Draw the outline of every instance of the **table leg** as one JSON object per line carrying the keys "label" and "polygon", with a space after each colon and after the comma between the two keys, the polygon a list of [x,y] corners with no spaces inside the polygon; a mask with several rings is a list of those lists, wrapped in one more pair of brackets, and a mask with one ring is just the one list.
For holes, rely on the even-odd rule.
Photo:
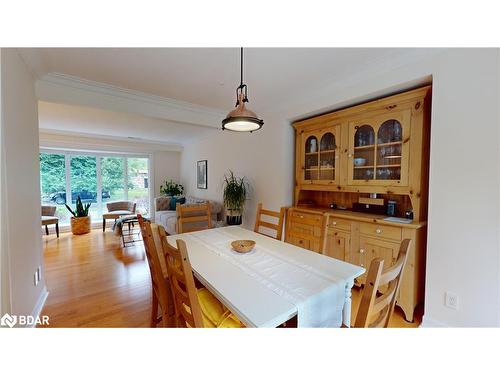
{"label": "table leg", "polygon": [[351,308],[352,302],[351,298],[352,294],[352,289],[354,282],[354,280],[349,280],[347,284],[346,283],[345,295],[345,299],[343,311],[343,323],[346,327],[350,328],[351,327],[350,323],[351,319]]}

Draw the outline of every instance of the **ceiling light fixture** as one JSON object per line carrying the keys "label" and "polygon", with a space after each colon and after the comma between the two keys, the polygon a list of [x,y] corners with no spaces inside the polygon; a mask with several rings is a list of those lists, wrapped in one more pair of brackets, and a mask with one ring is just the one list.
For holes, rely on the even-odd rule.
{"label": "ceiling light fixture", "polygon": [[222,130],[228,130],[240,132],[252,132],[258,130],[263,126],[264,122],[263,120],[258,118],[254,112],[245,107],[245,102],[248,102],[247,91],[247,85],[243,83],[243,48],[241,48],[241,80],[239,85],[236,90],[236,95],[237,99],[235,109],[228,113],[227,117],[222,122]]}

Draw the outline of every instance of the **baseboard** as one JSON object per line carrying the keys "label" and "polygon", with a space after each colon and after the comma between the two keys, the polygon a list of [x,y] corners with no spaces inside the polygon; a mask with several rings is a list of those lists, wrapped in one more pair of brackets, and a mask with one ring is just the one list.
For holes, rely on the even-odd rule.
{"label": "baseboard", "polygon": [[449,327],[445,324],[433,319],[428,317],[425,314],[422,318],[422,322],[419,327],[420,328],[446,328]]}
{"label": "baseboard", "polygon": [[[36,317],[40,316],[46,301],[49,293],[46,287],[47,286],[44,286],[40,296],[31,314],[31,316]],[[35,322],[33,325],[27,325],[26,328],[34,328],[36,324]]]}

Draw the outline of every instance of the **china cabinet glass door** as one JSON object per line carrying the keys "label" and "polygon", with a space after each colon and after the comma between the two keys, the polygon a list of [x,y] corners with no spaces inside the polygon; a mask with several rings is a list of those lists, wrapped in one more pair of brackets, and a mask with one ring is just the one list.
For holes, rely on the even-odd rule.
{"label": "china cabinet glass door", "polygon": [[317,133],[306,133],[304,136],[305,141],[303,150],[304,154],[303,177],[304,182],[312,183],[318,179],[319,171],[319,161],[318,142]]}
{"label": "china cabinet glass door", "polygon": [[410,111],[407,110],[349,123],[349,135],[350,141],[348,158],[349,162],[349,185],[361,185],[365,184],[389,186],[403,186],[407,185],[410,127]]}
{"label": "china cabinet glass door", "polygon": [[317,184],[334,184],[336,180],[336,170],[338,158],[338,140],[339,126],[334,126],[325,130],[306,132],[302,135],[303,144],[302,173],[302,183]]}

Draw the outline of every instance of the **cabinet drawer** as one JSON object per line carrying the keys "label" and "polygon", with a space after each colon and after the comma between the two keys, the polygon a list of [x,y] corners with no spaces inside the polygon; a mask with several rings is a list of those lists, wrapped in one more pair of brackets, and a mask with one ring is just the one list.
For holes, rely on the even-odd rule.
{"label": "cabinet drawer", "polygon": [[349,220],[334,218],[336,217],[329,217],[328,224],[328,228],[331,229],[336,229],[346,231],[350,231],[351,229],[351,223]]}
{"label": "cabinet drawer", "polygon": [[308,249],[310,248],[310,241],[307,239],[302,238],[300,237],[292,236],[289,238],[289,242],[295,245],[303,248]]}
{"label": "cabinet drawer", "polygon": [[321,223],[323,216],[322,214],[317,214],[307,213],[295,210],[294,209],[291,213],[290,218],[292,222],[296,223],[300,223],[314,226],[318,226],[322,224]]}
{"label": "cabinet drawer", "polygon": [[400,241],[402,239],[402,235],[401,228],[390,226],[376,224],[366,223],[360,223],[360,232],[361,234],[373,236],[383,238]]}

